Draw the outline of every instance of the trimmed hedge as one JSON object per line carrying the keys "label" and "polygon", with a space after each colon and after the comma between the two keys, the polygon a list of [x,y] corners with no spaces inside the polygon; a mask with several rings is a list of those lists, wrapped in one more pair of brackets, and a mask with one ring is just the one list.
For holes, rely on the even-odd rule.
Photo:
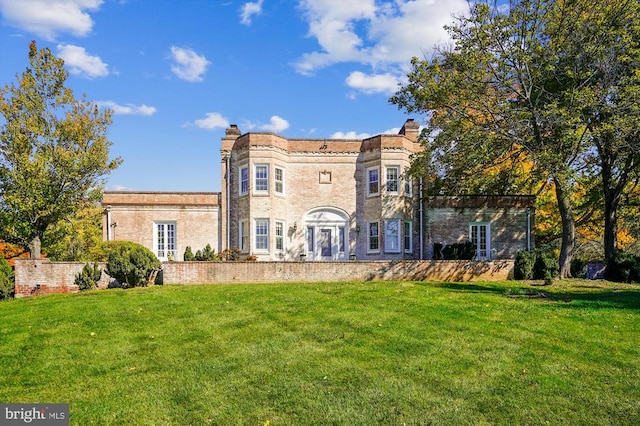
{"label": "trimmed hedge", "polygon": [[111,249],[108,259],[106,271],[107,274],[118,281],[124,288],[142,286],[154,283],[155,277],[160,269],[161,263],[151,251],[142,245],[135,243],[122,241],[118,241],[118,244],[114,244]]}

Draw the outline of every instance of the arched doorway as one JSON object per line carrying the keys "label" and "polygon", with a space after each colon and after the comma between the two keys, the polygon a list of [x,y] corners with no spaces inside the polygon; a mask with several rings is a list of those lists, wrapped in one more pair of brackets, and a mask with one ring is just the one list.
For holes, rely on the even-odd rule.
{"label": "arched doorway", "polygon": [[341,209],[330,207],[319,207],[310,210],[304,217],[305,231],[305,244],[307,260],[344,260],[348,259],[349,242],[348,238],[349,220],[349,215]]}

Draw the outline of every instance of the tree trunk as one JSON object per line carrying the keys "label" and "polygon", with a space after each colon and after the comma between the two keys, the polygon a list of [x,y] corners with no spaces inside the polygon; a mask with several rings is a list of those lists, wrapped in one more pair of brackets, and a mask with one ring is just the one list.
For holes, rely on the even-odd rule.
{"label": "tree trunk", "polygon": [[32,239],[29,245],[30,255],[31,259],[40,259],[41,257],[41,240],[39,236],[35,235]]}
{"label": "tree trunk", "polygon": [[617,244],[617,212],[619,197],[612,193],[615,191],[605,191],[604,210],[604,248],[605,260],[608,261],[614,257],[618,249]]}
{"label": "tree trunk", "polygon": [[559,278],[571,278],[571,264],[574,255],[576,242],[576,224],[571,205],[570,195],[564,188],[557,178],[554,178],[556,196],[562,223],[562,242],[559,260]]}

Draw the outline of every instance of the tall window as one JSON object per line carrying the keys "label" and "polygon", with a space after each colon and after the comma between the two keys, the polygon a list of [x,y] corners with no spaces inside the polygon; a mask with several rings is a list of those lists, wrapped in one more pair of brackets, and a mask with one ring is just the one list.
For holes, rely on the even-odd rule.
{"label": "tall window", "polygon": [[400,248],[399,244],[400,242],[400,219],[389,219],[385,221],[385,236],[384,240],[385,252],[392,253],[400,253]]}
{"label": "tall window", "polygon": [[242,220],[239,224],[239,247],[242,252],[246,252],[248,249],[248,244],[247,246],[248,238],[248,231],[247,222]]}
{"label": "tall window", "polygon": [[314,227],[309,226],[308,228],[307,226],[307,251],[312,253],[314,250],[315,241],[315,237],[314,235],[315,231]]}
{"label": "tall window", "polygon": [[389,193],[399,193],[399,167],[394,166],[392,167],[386,167],[386,191]]}
{"label": "tall window", "polygon": [[255,219],[255,247],[256,251],[268,251],[269,247],[268,243],[269,239],[269,232],[268,234],[269,227],[269,223],[268,219]]}
{"label": "tall window", "polygon": [[379,193],[379,171],[377,168],[367,169],[367,195],[374,195]]}
{"label": "tall window", "polygon": [[490,259],[490,227],[488,223],[470,223],[470,239],[473,243],[476,249],[476,259]]}
{"label": "tall window", "polygon": [[368,252],[379,252],[379,226],[378,222],[368,222]]}
{"label": "tall window", "polygon": [[176,226],[175,222],[156,222],[155,227],[154,244],[156,255],[159,259],[163,259],[176,258]]}
{"label": "tall window", "polygon": [[275,245],[276,250],[281,251],[285,250],[284,249],[284,223],[280,221],[276,221],[275,224]]}
{"label": "tall window", "polygon": [[412,233],[412,222],[408,221],[404,221],[404,252],[409,253],[413,252]]}
{"label": "tall window", "polygon": [[255,165],[255,177],[254,192],[268,192],[269,186],[268,169],[268,165]]}
{"label": "tall window", "polygon": [[248,193],[249,187],[249,174],[248,167],[241,167],[240,169],[239,192],[240,195],[244,195]]}
{"label": "tall window", "polygon": [[275,175],[275,192],[281,194],[285,193],[284,192],[284,169],[277,167],[274,169]]}
{"label": "tall window", "polygon": [[340,253],[344,253],[345,251],[345,227],[339,227],[338,230],[339,236],[339,240],[338,244]]}

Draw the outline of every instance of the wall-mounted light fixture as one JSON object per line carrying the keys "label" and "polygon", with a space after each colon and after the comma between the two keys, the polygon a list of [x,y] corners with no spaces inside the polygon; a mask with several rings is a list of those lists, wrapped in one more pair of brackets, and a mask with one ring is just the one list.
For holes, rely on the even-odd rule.
{"label": "wall-mounted light fixture", "polygon": [[297,222],[294,222],[293,227],[294,228],[292,228],[294,232],[297,231]]}
{"label": "wall-mounted light fixture", "polygon": [[359,223],[356,223],[355,228],[356,233],[359,235],[361,230]]}

